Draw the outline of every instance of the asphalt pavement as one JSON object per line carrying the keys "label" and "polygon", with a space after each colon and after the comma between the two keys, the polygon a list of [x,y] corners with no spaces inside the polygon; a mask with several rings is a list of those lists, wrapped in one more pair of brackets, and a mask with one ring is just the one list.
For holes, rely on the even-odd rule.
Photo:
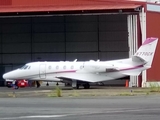
{"label": "asphalt pavement", "polygon": [[149,96],[110,96],[102,97],[104,96],[98,97],[72,97],[64,98],[66,97],[54,98],[55,97],[47,98],[1,98],[0,101],[0,120],[159,120],[160,118],[160,95],[151,95]]}

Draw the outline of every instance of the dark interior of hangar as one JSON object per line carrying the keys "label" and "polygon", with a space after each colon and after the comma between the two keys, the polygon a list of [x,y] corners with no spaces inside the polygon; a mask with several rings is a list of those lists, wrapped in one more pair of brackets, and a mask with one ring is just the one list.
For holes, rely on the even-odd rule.
{"label": "dark interior of hangar", "polygon": [[125,58],[129,56],[128,37],[127,19],[127,15],[78,15],[76,16],[61,16],[39,17],[26,17],[4,18],[0,19],[0,52],[0,62],[4,69],[2,74],[19,66],[28,62],[35,61],[62,61],[66,60],[69,61],[73,61],[74,59],[78,59],[78,61],[87,60],[98,60],[96,59],[105,60],[110,60],[114,59]]}

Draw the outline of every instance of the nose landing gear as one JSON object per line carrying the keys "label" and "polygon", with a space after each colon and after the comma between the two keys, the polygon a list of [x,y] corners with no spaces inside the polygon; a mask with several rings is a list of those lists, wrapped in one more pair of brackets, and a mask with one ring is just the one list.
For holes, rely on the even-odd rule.
{"label": "nose landing gear", "polygon": [[39,81],[36,81],[37,88],[41,87],[40,86],[40,85]]}
{"label": "nose landing gear", "polygon": [[49,86],[49,83],[47,82],[46,86]]}

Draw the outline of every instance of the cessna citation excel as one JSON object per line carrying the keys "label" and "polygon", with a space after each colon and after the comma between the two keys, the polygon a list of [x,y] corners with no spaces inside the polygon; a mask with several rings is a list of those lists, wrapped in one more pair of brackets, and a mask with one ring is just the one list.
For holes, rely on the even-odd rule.
{"label": "cessna citation excel", "polygon": [[89,83],[93,83],[100,82],[122,78],[128,76],[137,76],[144,70],[151,68],[152,63],[156,48],[158,40],[158,38],[156,38],[150,37],[152,38],[147,38],[142,45],[138,50],[131,58],[123,59],[108,61],[92,61],[94,60],[77,62],[76,60],[72,62],[67,61],[61,62],[33,62],[25,64],[24,66],[18,69],[9,72],[4,74],[3,77],[4,79],[21,80],[21,79],[39,81],[49,81],[58,82],[71,83],[73,88],[77,88],[78,89],[80,85],[83,85],[85,89],[91,88]]}

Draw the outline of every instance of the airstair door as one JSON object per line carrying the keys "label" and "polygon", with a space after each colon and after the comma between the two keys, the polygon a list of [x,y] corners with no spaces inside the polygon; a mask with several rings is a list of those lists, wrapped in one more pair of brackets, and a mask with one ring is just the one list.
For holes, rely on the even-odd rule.
{"label": "airstair door", "polygon": [[39,75],[40,79],[45,79],[46,77],[46,64],[40,64],[39,71]]}

